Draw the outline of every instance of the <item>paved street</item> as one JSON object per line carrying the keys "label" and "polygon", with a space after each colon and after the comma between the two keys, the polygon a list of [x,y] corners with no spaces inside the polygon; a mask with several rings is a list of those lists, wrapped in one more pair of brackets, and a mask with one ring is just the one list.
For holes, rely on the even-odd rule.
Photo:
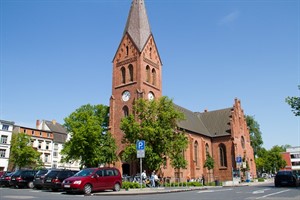
{"label": "paved street", "polygon": [[[0,188],[0,199],[3,200],[36,199],[51,200],[68,200],[85,199],[118,200],[141,200],[139,199],[148,200],[172,200],[176,199],[201,200],[252,200],[260,199],[265,200],[300,200],[300,188],[288,187],[275,188],[273,183],[266,183],[257,185],[233,187],[211,187],[203,189],[192,190],[184,192],[173,192],[149,194],[150,193],[144,193],[139,190],[127,191],[123,191],[119,194],[115,194],[111,192],[105,192],[95,193],[90,196],[85,196],[81,194],[75,195],[66,194],[62,192],[54,192],[42,190],[22,189]],[[163,188],[155,189],[156,190],[169,190]],[[127,193],[127,195],[123,195]]]}

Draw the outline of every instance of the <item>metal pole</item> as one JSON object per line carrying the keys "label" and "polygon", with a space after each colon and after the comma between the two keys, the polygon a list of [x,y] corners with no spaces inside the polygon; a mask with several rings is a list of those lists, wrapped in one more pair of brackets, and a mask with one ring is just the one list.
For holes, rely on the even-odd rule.
{"label": "metal pole", "polygon": [[142,158],[140,158],[140,184],[142,189],[142,180],[143,182],[142,177]]}

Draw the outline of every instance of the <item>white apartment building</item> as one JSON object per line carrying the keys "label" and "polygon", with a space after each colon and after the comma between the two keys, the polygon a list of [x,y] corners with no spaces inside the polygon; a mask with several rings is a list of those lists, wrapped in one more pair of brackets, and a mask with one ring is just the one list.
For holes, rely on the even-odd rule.
{"label": "white apartment building", "polygon": [[34,129],[34,128],[25,127],[16,125],[14,128],[13,132],[16,133],[24,133],[30,136],[31,136],[31,141],[33,148],[35,148],[39,153],[40,151],[41,155],[40,157],[43,163],[45,168],[51,168],[52,166],[52,159],[53,139],[53,134],[51,131]]}
{"label": "white apartment building", "polygon": [[10,153],[11,139],[13,128],[15,123],[11,121],[0,120],[0,171],[7,171],[8,169],[9,157]]}
{"label": "white apartment building", "polygon": [[80,166],[80,162],[78,161],[67,163],[61,161],[62,157],[61,153],[60,153],[63,148],[64,143],[69,140],[69,134],[68,134],[66,129],[60,124],[54,120],[50,121],[46,120],[37,120],[36,123],[36,128],[40,130],[51,131],[53,134],[53,140],[52,157],[51,155],[52,163],[52,168],[63,168],[75,170],[79,170]]}
{"label": "white apartment building", "polygon": [[291,147],[286,149],[286,152],[289,152],[290,156],[291,163],[292,165],[292,169],[293,171],[297,171],[300,172],[300,146],[296,147]]}

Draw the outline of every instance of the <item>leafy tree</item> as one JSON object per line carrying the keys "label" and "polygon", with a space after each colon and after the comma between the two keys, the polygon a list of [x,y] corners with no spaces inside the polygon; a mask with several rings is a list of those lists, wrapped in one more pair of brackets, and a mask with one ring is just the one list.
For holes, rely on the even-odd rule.
{"label": "leafy tree", "polygon": [[[300,97],[288,97],[284,100],[291,106],[292,110],[292,111],[295,115],[296,116],[300,116]],[[298,87],[300,91],[300,84]]]}
{"label": "leafy tree", "polygon": [[13,133],[11,141],[11,147],[10,156],[9,160],[14,169],[17,167],[21,169],[25,167],[30,168],[37,168],[41,166],[42,162],[40,158],[40,153],[34,149],[31,145],[31,137],[28,135],[24,133]]}
{"label": "leafy tree", "polygon": [[109,107],[102,105],[92,105],[88,104],[82,106],[68,116],[63,120],[65,121],[64,125],[69,133],[71,134],[71,139],[65,143],[64,147],[61,153],[64,157],[63,161],[68,162],[76,160],[80,160],[81,166],[90,167],[98,167],[99,164],[108,164],[112,163],[117,160],[116,153],[116,149],[117,149],[114,138],[112,136],[108,131],[109,115]]}
{"label": "leafy tree", "polygon": [[185,168],[187,164],[183,155],[183,151],[187,148],[188,140],[184,133],[176,129],[177,122],[184,119],[184,115],[173,107],[174,105],[172,101],[166,97],[163,97],[157,100],[150,101],[142,99],[138,99],[134,104],[133,109],[133,114],[130,115],[122,119],[121,124],[121,129],[124,133],[123,143],[127,144],[122,156],[124,160],[131,161],[136,161],[136,153],[135,144],[137,140],[145,140],[146,144],[144,164],[148,167],[149,170],[158,170],[166,158],[170,158],[172,166],[176,169]]}
{"label": "leafy tree", "polygon": [[254,156],[257,156],[258,152],[261,150],[263,142],[262,138],[262,134],[260,130],[260,127],[258,123],[254,118],[253,116],[248,116],[247,114],[246,118],[246,122],[249,129],[251,145],[254,151]]}
{"label": "leafy tree", "polygon": [[274,173],[280,169],[285,167],[286,166],[286,162],[285,161],[282,157],[281,153],[284,152],[285,152],[285,150],[284,146],[276,146],[278,145],[274,146],[269,150],[262,148],[258,155],[259,156],[255,159],[257,170],[257,171],[262,172],[269,172]]}
{"label": "leafy tree", "polygon": [[214,161],[212,157],[208,154],[204,164],[204,168],[208,168],[206,169],[210,170],[214,168]]}

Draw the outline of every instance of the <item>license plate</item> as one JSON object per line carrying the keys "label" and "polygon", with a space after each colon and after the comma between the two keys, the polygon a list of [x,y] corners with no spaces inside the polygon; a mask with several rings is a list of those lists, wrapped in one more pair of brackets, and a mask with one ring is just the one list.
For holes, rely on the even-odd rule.
{"label": "license plate", "polygon": [[46,180],[46,182],[51,182],[51,180]]}
{"label": "license plate", "polygon": [[15,178],[10,179],[13,180],[15,180]]}
{"label": "license plate", "polygon": [[70,185],[64,185],[65,188],[70,188]]}

